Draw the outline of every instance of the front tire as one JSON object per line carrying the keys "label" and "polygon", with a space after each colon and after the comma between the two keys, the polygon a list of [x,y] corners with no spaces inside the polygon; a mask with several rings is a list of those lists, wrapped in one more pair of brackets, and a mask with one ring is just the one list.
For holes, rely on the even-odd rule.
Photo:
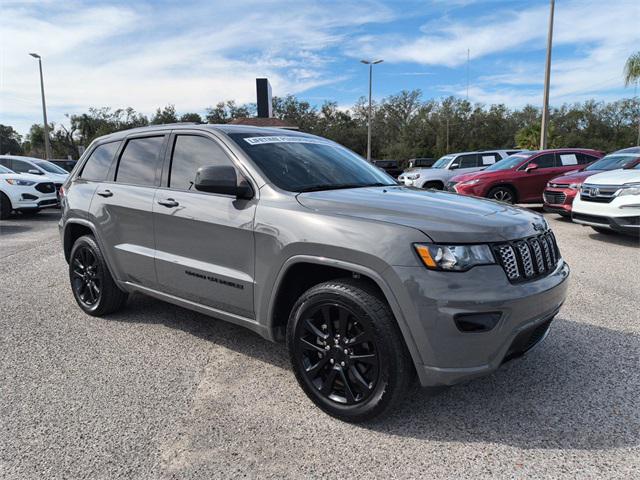
{"label": "front tire", "polygon": [[509,187],[503,186],[498,186],[500,187],[495,187],[490,190],[487,195],[487,198],[499,201],[506,203],[513,204],[516,202],[516,196],[514,190]]}
{"label": "front tire", "polygon": [[5,220],[9,218],[12,210],[11,202],[7,195],[1,192],[0,193],[0,220]]}
{"label": "front tire", "polygon": [[444,188],[443,184],[441,182],[433,181],[429,181],[431,182],[426,182],[424,183],[422,188],[424,189],[428,189],[443,190]]}
{"label": "front tire", "polygon": [[599,227],[591,226],[592,229],[601,234],[608,235],[613,235],[617,233],[613,230],[608,228],[603,227]]}
{"label": "front tire", "polygon": [[297,381],[310,399],[320,408],[330,415],[347,422],[362,422],[387,413],[404,398],[414,374],[412,362],[398,327],[388,305],[382,296],[363,282],[350,279],[339,279],[313,286],[300,297],[292,309],[287,328],[287,342],[290,358]]}
{"label": "front tire", "polygon": [[109,271],[103,256],[93,236],[87,235],[77,239],[72,248],[69,260],[69,271],[71,287],[75,300],[84,312],[93,316],[103,316],[121,309],[126,302],[128,295],[117,287]]}

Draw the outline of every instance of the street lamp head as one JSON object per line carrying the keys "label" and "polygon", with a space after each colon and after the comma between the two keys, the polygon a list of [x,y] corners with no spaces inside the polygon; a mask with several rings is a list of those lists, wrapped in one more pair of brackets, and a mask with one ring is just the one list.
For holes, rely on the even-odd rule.
{"label": "street lamp head", "polygon": [[368,64],[367,65],[371,63],[370,61],[364,60],[359,61],[364,64]]}
{"label": "street lamp head", "polygon": [[375,61],[366,60],[362,59],[364,60],[361,60],[361,63],[368,65],[373,65],[378,64],[383,62],[383,60],[382,59],[374,60]]}
{"label": "street lamp head", "polygon": [[39,55],[36,53],[30,53],[28,54],[34,58],[39,59],[41,58],[40,55]]}
{"label": "street lamp head", "polygon": [[371,63],[375,64],[378,64],[383,62],[383,59],[378,59],[380,60],[376,60]]}

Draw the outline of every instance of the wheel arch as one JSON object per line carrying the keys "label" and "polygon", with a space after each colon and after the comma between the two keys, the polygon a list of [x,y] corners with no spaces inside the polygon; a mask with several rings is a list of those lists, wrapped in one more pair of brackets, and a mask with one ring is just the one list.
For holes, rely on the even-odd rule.
{"label": "wheel arch", "polygon": [[267,315],[267,330],[272,341],[282,341],[291,309],[300,294],[318,283],[332,279],[348,277],[359,278],[380,293],[389,306],[398,326],[415,365],[419,365],[421,361],[419,353],[403,312],[392,290],[382,276],[374,270],[368,267],[336,259],[303,255],[291,257],[284,263],[277,276],[270,297]]}

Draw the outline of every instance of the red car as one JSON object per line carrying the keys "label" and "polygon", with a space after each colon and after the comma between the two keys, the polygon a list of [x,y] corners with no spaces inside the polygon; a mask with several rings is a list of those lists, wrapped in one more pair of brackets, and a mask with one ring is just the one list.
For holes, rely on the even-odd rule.
{"label": "red car", "polygon": [[554,178],[549,181],[543,195],[544,201],[544,210],[550,212],[557,213],[563,216],[570,217],[574,198],[579,191],[582,184],[587,177],[605,171],[627,168],[632,168],[640,163],[640,147],[633,147],[614,152],[574,173]]}
{"label": "red car", "polygon": [[542,193],[550,179],[569,172],[578,170],[583,166],[601,158],[603,153],[595,150],[585,149],[566,148],[535,151],[526,151],[518,153],[499,161],[482,171],[465,174],[453,177],[447,185],[448,190],[461,194],[489,198],[509,203],[542,203]]}

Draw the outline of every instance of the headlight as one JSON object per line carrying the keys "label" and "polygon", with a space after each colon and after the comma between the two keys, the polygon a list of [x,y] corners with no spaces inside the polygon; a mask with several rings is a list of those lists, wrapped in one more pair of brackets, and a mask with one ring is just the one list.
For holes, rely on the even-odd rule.
{"label": "headlight", "polygon": [[465,181],[460,183],[459,185],[472,185],[476,184],[480,182],[480,179],[472,179],[474,180]]}
{"label": "headlight", "polygon": [[414,246],[419,256],[426,267],[433,270],[456,271],[465,271],[477,265],[487,265],[496,263],[489,245],[447,245],[425,244],[415,244]]}
{"label": "headlight", "polygon": [[419,173],[416,174],[411,174],[409,176],[408,174],[406,178],[410,180],[415,180],[421,177]]}
{"label": "headlight", "polygon": [[636,183],[638,184],[626,184],[622,186],[620,190],[618,190],[617,195],[618,196],[636,195],[640,195],[640,183]]}
{"label": "headlight", "polygon": [[12,185],[25,186],[31,186],[36,184],[38,182],[19,179],[8,178],[7,177],[6,182]]}
{"label": "headlight", "polygon": [[568,188],[572,189],[576,189],[580,188],[581,184],[577,183],[573,183],[569,184]]}

